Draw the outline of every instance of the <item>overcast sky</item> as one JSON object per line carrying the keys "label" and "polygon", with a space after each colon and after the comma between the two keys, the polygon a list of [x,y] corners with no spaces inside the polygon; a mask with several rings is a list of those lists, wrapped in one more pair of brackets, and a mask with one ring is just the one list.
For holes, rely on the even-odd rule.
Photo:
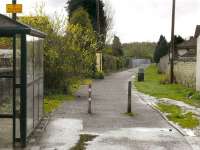
{"label": "overcast sky", "polygon": [[[119,36],[122,42],[147,41],[157,41],[160,35],[161,34],[165,35],[169,41],[170,37],[171,23],[171,10],[172,0],[107,0],[110,4],[114,13],[114,21],[113,32]],[[197,24],[200,24],[200,0],[177,0],[176,13],[176,24],[175,33],[180,35],[186,38],[194,34],[195,28]],[[59,13],[66,13],[64,9],[65,1],[67,0],[17,0],[18,3],[22,3],[24,8],[22,15],[28,15],[29,13],[34,11],[35,4],[42,1],[46,3],[46,10],[47,14],[51,15],[56,11]],[[5,14],[5,3],[11,3],[12,0],[0,0],[0,13]]]}

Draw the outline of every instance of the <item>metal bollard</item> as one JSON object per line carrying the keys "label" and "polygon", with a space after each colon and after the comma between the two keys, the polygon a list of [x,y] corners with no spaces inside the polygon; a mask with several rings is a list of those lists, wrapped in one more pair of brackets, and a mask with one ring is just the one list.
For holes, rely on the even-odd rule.
{"label": "metal bollard", "polygon": [[88,100],[88,113],[91,114],[92,114],[91,106],[92,107],[91,105],[93,104],[91,104],[92,100],[91,96],[92,94],[92,86],[93,85],[89,84],[88,89],[88,95],[89,93]]}
{"label": "metal bollard", "polygon": [[127,113],[132,113],[131,106],[131,95],[132,87],[132,83],[133,82],[129,81],[128,86],[128,102]]}

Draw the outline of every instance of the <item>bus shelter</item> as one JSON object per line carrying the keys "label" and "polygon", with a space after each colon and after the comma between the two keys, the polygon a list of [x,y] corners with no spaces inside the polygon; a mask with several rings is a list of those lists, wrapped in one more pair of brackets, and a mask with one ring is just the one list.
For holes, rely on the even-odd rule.
{"label": "bus shelter", "polygon": [[43,73],[43,39],[45,38],[45,34],[27,25],[18,22],[4,15],[0,14],[0,150],[2,145],[15,145],[16,142],[20,142],[23,147],[27,145],[26,144],[27,139],[39,123],[43,115]]}

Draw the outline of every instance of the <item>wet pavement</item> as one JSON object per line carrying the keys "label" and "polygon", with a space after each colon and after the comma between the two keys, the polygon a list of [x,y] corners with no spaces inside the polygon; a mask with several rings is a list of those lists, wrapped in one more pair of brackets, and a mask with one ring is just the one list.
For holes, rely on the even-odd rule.
{"label": "wet pavement", "polygon": [[40,149],[48,150],[52,149],[65,150],[69,149],[75,145],[79,139],[79,135],[81,130],[82,130],[82,122],[81,120],[69,119],[58,118],[51,120],[51,121],[48,127],[47,126],[47,130],[43,136],[40,142],[39,141],[40,146],[38,148],[40,147]]}
{"label": "wet pavement", "polygon": [[98,80],[93,82],[92,89],[92,115],[87,114],[88,107],[87,88],[85,85],[77,92],[77,100],[75,101],[66,102],[56,111],[51,115],[51,119],[46,130],[35,144],[33,144],[25,150],[67,150],[74,146],[79,140],[79,134],[88,134],[97,135],[97,137],[88,143],[87,150],[193,150],[191,149],[198,150],[199,147],[194,147],[197,145],[190,145],[188,141],[191,140],[184,137],[165,120],[161,116],[158,112],[153,109],[136,95],[132,94],[132,109],[135,116],[131,117],[125,114],[127,109],[127,96],[128,82],[137,71],[137,69],[131,69],[131,70],[119,72],[106,77],[104,80]]}
{"label": "wet pavement", "polygon": [[188,145],[188,144],[183,141],[182,136],[178,134],[176,130],[169,131],[169,129],[163,128],[129,128],[125,129],[121,129],[107,132],[101,136],[97,137],[94,141],[88,143],[87,150],[103,150],[101,149],[110,150],[188,150],[192,148]]}
{"label": "wet pavement", "polygon": [[[74,119],[79,120],[77,125],[71,126],[72,131],[74,127],[82,134],[88,134],[99,135],[92,141],[88,142],[87,150],[181,150],[191,150],[192,148],[186,139],[175,129],[166,122],[159,114],[143,101],[133,94],[132,101],[133,99],[132,108],[134,114],[133,118],[124,114],[127,108],[127,94],[128,82],[136,72],[136,68],[131,70],[125,71],[113,74],[105,78],[105,80],[98,80],[93,82],[92,89],[92,108],[93,114],[91,115],[87,114],[88,106],[87,87],[83,86],[77,93],[78,100],[64,103],[56,112],[54,112],[51,117],[54,122],[57,118],[70,119]],[[54,133],[57,129],[49,128],[51,129],[47,129],[47,133],[44,137],[46,139],[46,145],[41,139],[40,145],[42,145],[41,147],[61,149],[65,147],[66,150],[70,147],[64,143],[57,141],[63,141],[58,137],[48,132]],[[60,132],[67,136],[63,139],[67,139],[70,137],[78,142],[77,136],[77,132],[72,132],[67,135],[60,128]],[[58,142],[52,145],[47,138],[52,136],[54,136],[53,139]],[[79,127],[83,128],[80,132]],[[69,123],[65,123],[67,127]],[[82,125],[79,125],[81,121]]]}

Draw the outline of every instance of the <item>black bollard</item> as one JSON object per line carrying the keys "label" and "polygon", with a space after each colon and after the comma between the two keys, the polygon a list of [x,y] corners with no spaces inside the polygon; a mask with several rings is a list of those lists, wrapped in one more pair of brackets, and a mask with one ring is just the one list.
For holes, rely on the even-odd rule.
{"label": "black bollard", "polygon": [[128,102],[127,113],[132,113],[131,106],[131,95],[132,87],[132,83],[133,82],[129,81],[128,86]]}

